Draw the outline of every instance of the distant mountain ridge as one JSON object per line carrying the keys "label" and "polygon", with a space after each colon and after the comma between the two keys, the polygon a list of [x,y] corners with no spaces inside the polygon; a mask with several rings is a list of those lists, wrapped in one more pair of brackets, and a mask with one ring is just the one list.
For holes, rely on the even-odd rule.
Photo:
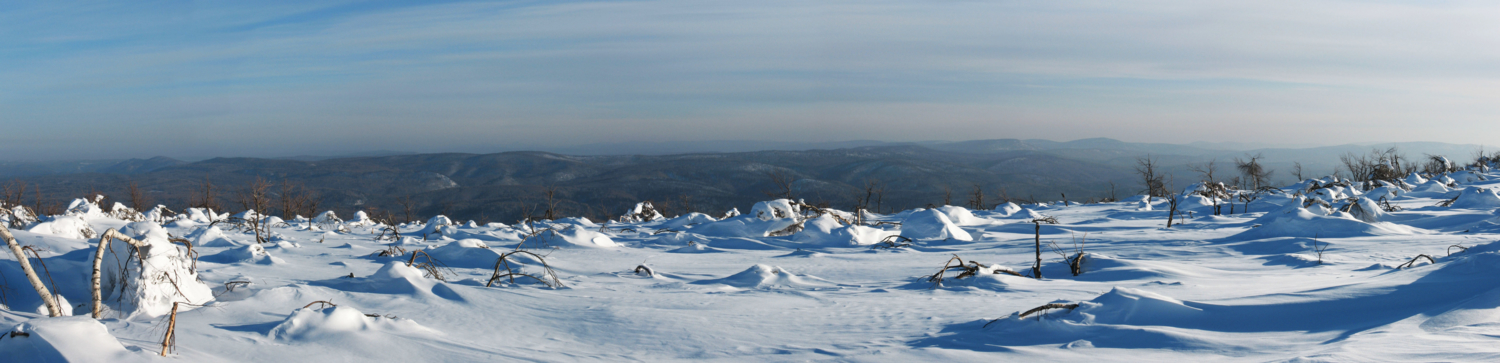
{"label": "distant mountain ridge", "polygon": [[218,186],[221,204],[232,204],[236,191],[256,178],[305,186],[319,195],[325,207],[346,214],[359,209],[402,210],[399,200],[410,196],[419,215],[448,214],[457,218],[515,220],[524,210],[537,208],[543,189],[557,187],[565,214],[601,217],[621,212],[638,201],[654,200],[666,209],[716,214],[769,198],[765,192],[775,189],[766,172],[780,171],[796,177],[795,192],[810,203],[825,202],[846,208],[862,196],[865,183],[876,180],[885,187],[880,207],[902,209],[942,203],[965,205],[978,185],[990,206],[1001,198],[1049,200],[1098,198],[1136,194],[1138,188],[1133,169],[1136,158],[1147,155],[1160,159],[1163,173],[1174,175],[1180,188],[1196,177],[1186,165],[1215,159],[1220,160],[1221,175],[1233,174],[1231,159],[1260,152],[1279,180],[1291,180],[1287,169],[1293,161],[1302,163],[1306,177],[1331,174],[1339,154],[1395,145],[1415,159],[1427,153],[1465,161],[1478,146],[1435,143],[1406,143],[1383,145],[1348,145],[1303,149],[1219,150],[1183,145],[1140,143],[1098,138],[1069,141],[1003,139],[956,142],[891,143],[824,149],[684,153],[665,155],[571,155],[533,150],[485,154],[449,153],[294,159],[220,158],[189,162],[162,157],[90,164],[77,163],[42,174],[17,177],[41,188],[49,198],[62,200],[97,191],[120,198],[126,185],[133,181],[147,189],[155,201],[177,207],[187,203],[188,195],[207,178]]}

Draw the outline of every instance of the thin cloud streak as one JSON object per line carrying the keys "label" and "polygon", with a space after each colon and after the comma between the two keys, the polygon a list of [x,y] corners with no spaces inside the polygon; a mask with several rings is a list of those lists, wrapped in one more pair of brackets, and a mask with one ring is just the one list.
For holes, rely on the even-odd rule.
{"label": "thin cloud streak", "polygon": [[[1463,2],[1402,4],[1334,1],[1116,2],[759,2],[633,1],[629,2],[332,2],[236,3],[163,2],[144,5],[46,4],[0,10],[0,84],[0,121],[11,131],[0,137],[2,158],[77,158],[166,155],[189,158],[228,155],[272,156],[382,149],[425,151],[483,151],[542,146],[669,139],[891,140],[1106,137],[1151,142],[1218,140],[1308,143],[1427,140],[1477,144],[1494,131],[1500,75],[1492,65],[1500,58],[1500,25],[1490,20],[1500,4]],[[1435,123],[1472,131],[1461,133],[1418,127]]]}

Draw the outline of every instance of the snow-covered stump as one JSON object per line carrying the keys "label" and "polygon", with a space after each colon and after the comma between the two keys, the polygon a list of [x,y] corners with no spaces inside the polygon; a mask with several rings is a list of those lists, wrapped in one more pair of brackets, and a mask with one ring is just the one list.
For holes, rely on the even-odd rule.
{"label": "snow-covered stump", "polygon": [[50,317],[58,317],[64,315],[62,310],[57,301],[49,290],[42,282],[32,267],[22,248],[15,239],[8,229],[2,224],[0,224],[0,238],[3,238],[12,252],[16,257],[28,280],[40,297],[46,307]]}
{"label": "snow-covered stump", "polygon": [[[184,303],[189,307],[202,305],[214,299],[211,289],[199,280],[197,274],[192,268],[192,258],[172,244],[165,229],[152,222],[136,222],[125,226],[126,234],[116,231],[107,239],[101,238],[95,257],[94,294],[94,317],[102,316],[103,301],[109,299],[121,302],[117,309],[128,316],[159,317],[168,314],[176,303]],[[121,249],[110,248],[109,243],[116,239],[125,240],[129,247]],[[126,236],[133,233],[134,238]]]}

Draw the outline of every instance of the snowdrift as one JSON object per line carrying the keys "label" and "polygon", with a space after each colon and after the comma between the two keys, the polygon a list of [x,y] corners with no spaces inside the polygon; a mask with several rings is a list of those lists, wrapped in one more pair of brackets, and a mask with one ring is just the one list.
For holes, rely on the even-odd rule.
{"label": "snowdrift", "polygon": [[277,339],[297,342],[332,341],[336,342],[343,341],[368,339],[370,335],[384,334],[429,336],[442,334],[437,331],[423,326],[410,319],[392,318],[377,315],[372,317],[352,307],[346,305],[325,308],[317,310],[311,307],[298,309],[270,331],[269,335]]}
{"label": "snowdrift", "polygon": [[973,237],[966,231],[960,228],[945,214],[933,209],[928,209],[914,212],[901,221],[901,235],[916,240],[947,240],[972,241]]}
{"label": "snowdrift", "polygon": [[147,358],[128,351],[100,322],[85,316],[31,319],[0,334],[6,335],[0,341],[0,357],[9,362],[147,362]]}
{"label": "snowdrift", "polygon": [[707,285],[717,284],[746,289],[783,288],[826,288],[836,286],[831,283],[815,277],[795,274],[780,267],[760,264],[756,264],[750,268],[736,274],[723,278],[697,281],[692,284]]}

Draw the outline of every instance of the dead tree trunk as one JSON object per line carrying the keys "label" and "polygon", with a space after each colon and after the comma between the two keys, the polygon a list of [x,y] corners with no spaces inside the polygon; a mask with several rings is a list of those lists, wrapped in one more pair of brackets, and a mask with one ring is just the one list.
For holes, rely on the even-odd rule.
{"label": "dead tree trunk", "polygon": [[15,256],[23,271],[48,310],[50,317],[59,317],[63,315],[61,308],[56,299],[36,274],[22,248],[17,242],[6,226],[0,225],[0,238],[3,238]]}
{"label": "dead tree trunk", "polygon": [[103,254],[113,240],[117,239],[125,242],[135,249],[139,255],[140,260],[144,261],[144,250],[147,246],[144,242],[136,240],[121,233],[114,229],[110,229],[101,234],[99,244],[96,250],[96,255],[93,262],[93,272],[91,281],[92,299],[92,317],[96,319],[100,318],[102,307],[101,274]]}
{"label": "dead tree trunk", "polygon": [[1042,262],[1040,244],[1040,221],[1034,221],[1035,225],[1035,241],[1036,261],[1032,271],[1035,279],[1042,279],[1041,266]]}

